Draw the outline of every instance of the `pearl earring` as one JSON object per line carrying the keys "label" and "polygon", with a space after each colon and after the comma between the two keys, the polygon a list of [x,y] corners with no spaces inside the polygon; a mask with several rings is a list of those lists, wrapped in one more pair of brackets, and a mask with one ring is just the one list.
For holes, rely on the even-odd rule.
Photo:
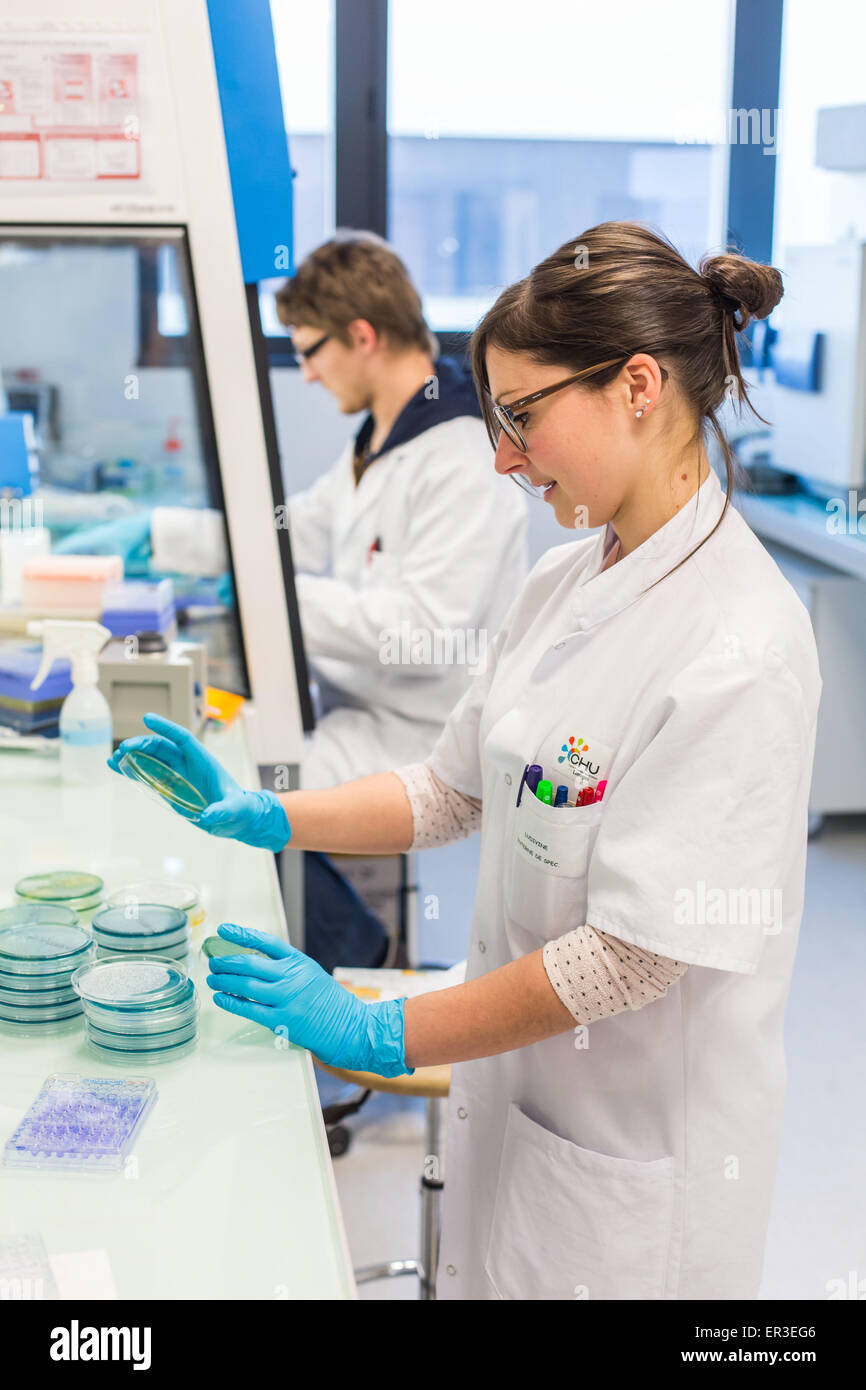
{"label": "pearl earring", "polygon": [[642,417],[645,412],[650,407],[651,401],[647,399],[645,406],[635,412],[635,417],[639,419]]}

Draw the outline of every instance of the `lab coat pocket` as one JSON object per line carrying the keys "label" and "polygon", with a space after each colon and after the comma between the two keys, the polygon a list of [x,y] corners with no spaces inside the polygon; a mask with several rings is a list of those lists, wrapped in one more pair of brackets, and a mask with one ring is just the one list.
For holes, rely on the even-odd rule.
{"label": "lab coat pocket", "polygon": [[541,802],[524,788],[519,807],[514,808],[506,857],[504,894],[507,915],[514,923],[528,931],[543,944],[584,923],[587,899],[587,872],[589,859],[603,811],[601,802],[582,807],[552,807]]}
{"label": "lab coat pocket", "polygon": [[360,581],[362,586],[390,586],[399,582],[401,578],[401,570],[399,557],[391,553],[386,554],[379,551],[371,551],[361,572]]}
{"label": "lab coat pocket", "polygon": [[501,1160],[493,1220],[485,1267],[497,1295],[506,1300],[653,1300],[663,1298],[674,1207],[674,1158],[668,1155],[648,1162],[624,1159],[581,1148],[531,1120],[516,1104],[510,1106]]}

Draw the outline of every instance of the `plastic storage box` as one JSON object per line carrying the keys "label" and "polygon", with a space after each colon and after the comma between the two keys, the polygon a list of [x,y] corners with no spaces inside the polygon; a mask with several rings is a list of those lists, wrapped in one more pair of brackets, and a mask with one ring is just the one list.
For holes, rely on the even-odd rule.
{"label": "plastic storage box", "polygon": [[104,556],[49,555],[23,561],[21,573],[23,609],[39,614],[98,619],[103,611],[105,590],[123,581],[123,559],[119,556]]}

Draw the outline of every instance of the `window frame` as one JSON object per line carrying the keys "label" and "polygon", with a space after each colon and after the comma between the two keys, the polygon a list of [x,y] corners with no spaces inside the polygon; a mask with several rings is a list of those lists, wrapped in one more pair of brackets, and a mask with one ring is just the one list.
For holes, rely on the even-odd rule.
{"label": "window frame", "polygon": [[[388,0],[335,0],[335,100],[334,125],[336,226],[370,229],[387,239],[388,176],[387,96],[388,68]],[[731,92],[732,108],[777,108],[779,99],[783,8],[785,0],[734,0],[734,41]],[[727,242],[754,259],[767,262],[771,259],[775,190],[775,158],[765,158],[760,146],[731,144],[729,148],[727,192]],[[442,353],[465,356],[470,336],[464,329],[437,332]],[[269,365],[298,367],[286,339],[266,338]]]}

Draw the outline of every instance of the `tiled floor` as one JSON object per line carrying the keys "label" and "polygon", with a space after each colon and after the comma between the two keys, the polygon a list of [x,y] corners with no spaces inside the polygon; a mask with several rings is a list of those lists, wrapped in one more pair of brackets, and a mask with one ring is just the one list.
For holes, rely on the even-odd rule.
{"label": "tiled floor", "polygon": [[[861,1297],[866,1296],[866,1042],[864,999],[866,975],[866,818],[831,818],[810,846],[806,908],[787,1015],[788,1096],[780,1165],[767,1246],[762,1298],[812,1300],[828,1297],[828,1280],[863,1281]],[[417,1255],[419,1214],[418,1183],[424,1149],[424,1102],[404,1103],[376,1095],[350,1124],[354,1135],[350,1152],[334,1163],[351,1252],[356,1265]],[[422,922],[422,951],[430,958],[453,960],[461,955],[468,935],[477,853],[477,839],[420,856],[421,893],[438,895],[440,917]],[[417,1282],[410,1277],[362,1286],[361,1298],[417,1298]]]}

